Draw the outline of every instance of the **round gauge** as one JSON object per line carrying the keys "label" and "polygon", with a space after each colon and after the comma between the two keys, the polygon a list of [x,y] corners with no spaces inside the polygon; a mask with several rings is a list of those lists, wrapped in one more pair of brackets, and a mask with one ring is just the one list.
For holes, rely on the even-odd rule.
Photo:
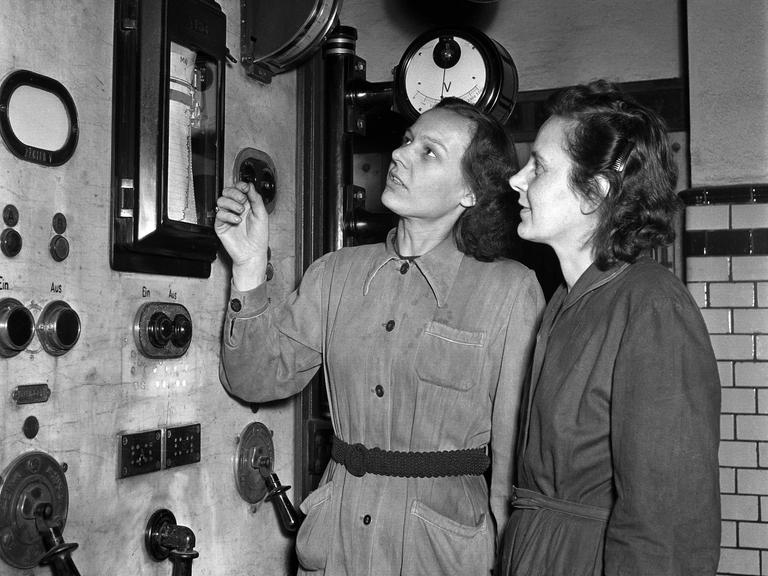
{"label": "round gauge", "polygon": [[396,110],[413,120],[446,97],[457,97],[476,105],[483,110],[492,114],[503,123],[510,118],[515,102],[518,88],[517,71],[510,55],[500,44],[476,29],[468,28],[437,28],[422,34],[407,49],[395,71],[394,89]]}

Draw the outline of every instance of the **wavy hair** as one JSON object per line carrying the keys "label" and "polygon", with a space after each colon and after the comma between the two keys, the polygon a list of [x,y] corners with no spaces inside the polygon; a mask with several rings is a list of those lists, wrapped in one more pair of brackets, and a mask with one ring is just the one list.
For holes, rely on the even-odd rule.
{"label": "wavy hair", "polygon": [[[566,137],[566,150],[573,162],[570,179],[575,190],[597,206],[599,223],[591,238],[596,265],[604,270],[619,261],[632,262],[645,250],[667,244],[674,240],[674,217],[680,206],[676,193],[677,171],[664,122],[657,114],[621,92],[616,86],[603,79],[588,84],[569,88],[555,94],[548,107],[552,115],[567,121],[571,125]],[[607,195],[600,185],[601,178],[607,185]]]}
{"label": "wavy hair", "polygon": [[516,244],[516,230],[519,219],[519,209],[516,196],[509,186],[509,180],[514,170],[515,152],[511,137],[500,123],[474,106],[458,98],[450,97],[440,101],[435,107],[453,112],[471,121],[474,127],[473,135],[463,155],[461,168],[465,181],[475,197],[475,205],[468,208],[461,214],[453,229],[454,238],[460,251],[482,261],[492,261],[501,257],[509,257]]}

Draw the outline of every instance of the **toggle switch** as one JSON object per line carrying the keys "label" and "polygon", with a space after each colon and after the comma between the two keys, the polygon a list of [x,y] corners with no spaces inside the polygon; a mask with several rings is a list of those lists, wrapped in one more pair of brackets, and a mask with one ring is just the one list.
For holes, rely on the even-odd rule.
{"label": "toggle switch", "polygon": [[51,301],[42,311],[37,323],[37,335],[44,349],[50,354],[56,356],[62,355],[74,347],[80,336],[81,325],[79,316],[65,301]]}
{"label": "toggle switch", "polygon": [[7,357],[15,356],[29,345],[34,335],[34,319],[31,312],[17,300],[12,298],[0,299],[0,356]]}

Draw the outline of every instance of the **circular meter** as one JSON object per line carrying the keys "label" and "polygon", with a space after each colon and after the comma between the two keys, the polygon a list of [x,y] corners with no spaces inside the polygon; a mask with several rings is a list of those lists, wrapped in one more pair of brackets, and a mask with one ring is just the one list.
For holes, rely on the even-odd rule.
{"label": "circular meter", "polygon": [[412,120],[433,107],[442,99],[451,96],[460,98],[491,114],[504,124],[510,117],[516,100],[518,88],[517,70],[509,53],[497,42],[478,30],[466,27],[456,28],[437,28],[426,32],[411,43],[395,70],[394,88],[396,110]]}

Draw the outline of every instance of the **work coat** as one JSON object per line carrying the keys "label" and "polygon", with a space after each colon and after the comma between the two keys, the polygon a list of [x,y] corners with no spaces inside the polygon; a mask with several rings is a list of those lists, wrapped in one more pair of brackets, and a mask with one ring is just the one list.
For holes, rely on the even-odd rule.
{"label": "work coat", "polygon": [[647,257],[603,272],[591,265],[568,292],[563,285],[547,305],[537,340],[530,387],[525,394],[518,457],[518,491],[504,542],[502,576],[714,576],[718,565],[720,525],[718,449],[719,439],[720,390],[717,366],[707,331],[698,308],[685,286],[670,272]]}
{"label": "work coat", "polygon": [[[480,262],[459,252],[451,237],[412,263],[396,255],[390,236],[386,243],[343,249],[323,256],[308,269],[298,290],[280,304],[270,304],[265,285],[244,294],[233,289],[225,326],[220,375],[224,386],[239,398],[258,403],[299,393],[323,363],[335,434],[348,443],[399,451],[441,451],[489,446],[493,463],[490,502],[497,525],[503,526],[507,519],[519,398],[544,300],[534,273],[515,261]],[[297,535],[296,550],[302,573],[357,576],[420,575],[487,575],[493,565],[496,529],[490,516],[487,482],[483,476],[408,478],[369,474],[357,478],[331,460],[318,487],[300,506],[307,515]]]}

